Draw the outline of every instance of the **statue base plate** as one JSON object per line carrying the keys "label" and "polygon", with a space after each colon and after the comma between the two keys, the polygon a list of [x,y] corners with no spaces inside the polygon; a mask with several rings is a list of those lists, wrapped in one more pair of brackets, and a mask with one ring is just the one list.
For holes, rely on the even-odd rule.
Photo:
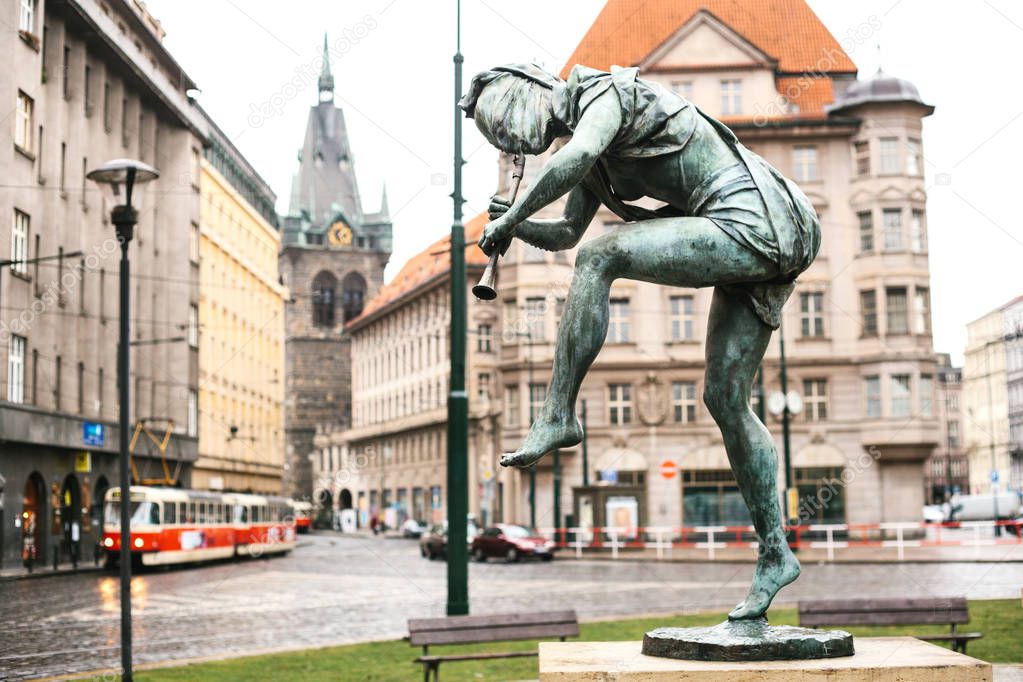
{"label": "statue base plate", "polygon": [[991,682],[993,669],[990,664],[945,648],[909,637],[869,638],[861,637],[856,639],[856,653],[851,656],[811,660],[769,661],[698,661],[661,658],[642,655],[640,641],[592,642],[541,642],[539,646],[539,682],[678,682],[683,679],[692,682],[733,682],[740,680],[763,682],[823,681],[830,682]]}
{"label": "statue base plate", "polygon": [[692,627],[688,628],[664,627],[647,632],[643,640],[642,651],[643,655],[684,660],[715,661],[749,661],[804,660],[850,656],[854,654],[853,638],[850,633],[839,630],[820,630],[789,626],[770,626],[765,618],[747,620],[727,621],[711,627]]}

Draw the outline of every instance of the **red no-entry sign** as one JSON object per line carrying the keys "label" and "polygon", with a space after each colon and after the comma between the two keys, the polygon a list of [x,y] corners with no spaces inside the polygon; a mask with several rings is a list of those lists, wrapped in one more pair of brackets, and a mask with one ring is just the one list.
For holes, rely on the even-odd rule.
{"label": "red no-entry sign", "polygon": [[678,466],[674,460],[666,459],[661,462],[660,467],[660,473],[662,477],[669,480],[674,478],[678,472]]}

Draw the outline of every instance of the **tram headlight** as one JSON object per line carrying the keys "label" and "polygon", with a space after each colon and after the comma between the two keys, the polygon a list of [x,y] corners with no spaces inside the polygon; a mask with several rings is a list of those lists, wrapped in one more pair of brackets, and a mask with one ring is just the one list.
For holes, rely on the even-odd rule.
{"label": "tram headlight", "polygon": [[108,537],[104,539],[103,544],[105,547],[109,548],[113,547],[114,543],[114,542],[113,538],[109,537]]}
{"label": "tram headlight", "polygon": [[134,539],[133,544],[135,548],[140,549],[143,547],[144,543],[143,539],[139,537],[139,538]]}

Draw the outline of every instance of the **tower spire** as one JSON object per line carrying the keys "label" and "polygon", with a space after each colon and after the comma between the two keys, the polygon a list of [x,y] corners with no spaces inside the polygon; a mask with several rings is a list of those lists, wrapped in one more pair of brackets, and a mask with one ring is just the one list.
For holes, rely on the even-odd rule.
{"label": "tower spire", "polygon": [[319,99],[320,102],[333,102],[334,96],[334,80],[331,72],[330,63],[327,34],[325,32],[323,42],[323,49],[321,73],[318,79]]}

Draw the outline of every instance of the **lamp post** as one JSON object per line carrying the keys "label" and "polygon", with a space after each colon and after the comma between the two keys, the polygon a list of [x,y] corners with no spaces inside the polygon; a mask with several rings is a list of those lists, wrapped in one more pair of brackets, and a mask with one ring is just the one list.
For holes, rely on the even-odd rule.
{"label": "lamp post", "polygon": [[160,175],[157,170],[141,162],[128,159],[114,159],[88,173],[87,178],[98,184],[112,202],[111,217],[121,249],[119,280],[119,339],[117,352],[119,409],[120,547],[119,561],[120,567],[121,635],[122,681],[132,681],[131,624],[131,592],[130,520],[129,395],[130,348],[129,342],[130,298],[128,250],[138,218],[138,211],[132,204],[133,186],[154,180]]}

